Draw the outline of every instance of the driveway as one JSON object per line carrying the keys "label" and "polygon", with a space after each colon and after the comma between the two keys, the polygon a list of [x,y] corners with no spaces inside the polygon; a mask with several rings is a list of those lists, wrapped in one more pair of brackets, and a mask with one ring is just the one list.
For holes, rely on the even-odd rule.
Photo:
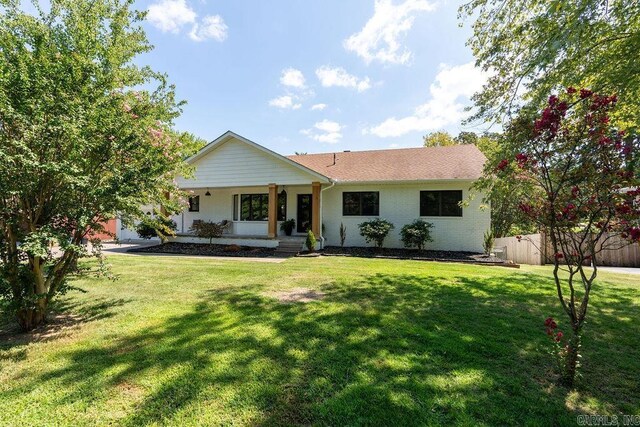
{"label": "driveway", "polygon": [[628,267],[616,267],[604,266],[598,268],[599,270],[607,272],[618,273],[623,274],[640,275],[640,268]]}

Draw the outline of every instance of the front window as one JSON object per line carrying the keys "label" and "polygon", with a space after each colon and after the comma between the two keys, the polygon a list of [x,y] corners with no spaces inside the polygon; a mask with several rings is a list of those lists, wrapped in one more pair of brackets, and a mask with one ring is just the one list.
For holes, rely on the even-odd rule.
{"label": "front window", "polygon": [[241,220],[246,221],[268,221],[268,194],[241,194]]}
{"label": "front window", "polygon": [[462,208],[459,203],[462,201],[462,190],[449,190],[445,191],[420,191],[420,216],[433,216],[456,217],[462,217]]}
{"label": "front window", "polygon": [[188,200],[189,206],[188,211],[191,212],[199,212],[199,206],[200,196],[190,196]]}
{"label": "front window", "polygon": [[286,219],[287,201],[287,194],[284,190],[278,194],[278,205],[277,220],[280,221],[285,221]]}
{"label": "front window", "polygon": [[379,216],[379,192],[343,192],[343,216]]}

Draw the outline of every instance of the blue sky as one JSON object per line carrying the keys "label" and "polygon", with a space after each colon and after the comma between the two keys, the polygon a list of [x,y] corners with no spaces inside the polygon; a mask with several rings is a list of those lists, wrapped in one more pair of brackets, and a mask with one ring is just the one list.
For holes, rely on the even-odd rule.
{"label": "blue sky", "polygon": [[459,28],[457,17],[458,2],[422,0],[293,1],[150,0],[137,2],[137,8],[150,10],[144,27],[155,49],[140,60],[165,73],[176,86],[178,97],[188,101],[176,126],[210,141],[229,129],[280,153],[356,150],[420,146],[424,133],[445,129],[456,135],[460,130],[479,130],[461,125],[469,95],[480,88],[485,75],[473,67],[473,56],[464,43],[470,34],[469,24]]}

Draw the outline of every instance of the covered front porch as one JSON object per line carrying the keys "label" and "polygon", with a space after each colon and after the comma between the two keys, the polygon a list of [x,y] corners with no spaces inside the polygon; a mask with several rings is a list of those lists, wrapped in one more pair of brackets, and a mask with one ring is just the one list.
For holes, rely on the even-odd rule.
{"label": "covered front porch", "polygon": [[[214,239],[214,243],[230,245],[235,244],[244,246],[277,247],[280,240],[301,240],[310,228],[321,241],[321,183],[313,182],[308,185],[280,185],[273,183],[264,186],[188,188],[184,189],[190,194],[189,207],[179,214],[172,217],[177,226],[177,235],[170,240],[193,243],[204,241],[194,236],[192,229],[194,222],[201,221],[227,223],[220,238]],[[280,228],[283,221],[294,219],[295,223],[291,236],[287,236]]]}
{"label": "covered front porch", "polygon": [[321,188],[331,183],[328,178],[289,159],[232,132],[226,132],[186,161],[195,168],[192,176],[177,178],[179,187],[190,192],[189,207],[172,219],[177,223],[178,240],[191,242],[195,237],[191,229],[195,221],[207,221],[225,224],[224,233],[218,241],[229,245],[234,240],[243,240],[233,243],[243,245],[278,246],[278,241],[284,234],[279,228],[283,220],[295,219],[294,236],[303,236],[310,228],[322,246]]}

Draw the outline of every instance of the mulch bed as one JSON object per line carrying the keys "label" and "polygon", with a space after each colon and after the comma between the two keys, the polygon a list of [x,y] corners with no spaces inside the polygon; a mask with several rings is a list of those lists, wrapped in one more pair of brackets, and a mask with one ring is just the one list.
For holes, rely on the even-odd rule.
{"label": "mulch bed", "polygon": [[371,247],[343,247],[329,246],[322,251],[322,255],[329,256],[344,256],[370,258],[381,258],[404,259],[447,262],[462,262],[480,264],[508,266],[518,266],[515,264],[506,262],[500,258],[479,253],[459,251],[445,251],[425,250],[421,251],[414,249],[390,248],[384,248],[381,250]]}
{"label": "mulch bed", "polygon": [[262,248],[233,245],[205,244],[195,243],[185,243],[169,242],[169,243],[139,248],[135,248],[128,250],[128,252],[139,253],[179,254],[187,255],[210,256],[250,257],[269,257],[274,255],[275,248]]}

